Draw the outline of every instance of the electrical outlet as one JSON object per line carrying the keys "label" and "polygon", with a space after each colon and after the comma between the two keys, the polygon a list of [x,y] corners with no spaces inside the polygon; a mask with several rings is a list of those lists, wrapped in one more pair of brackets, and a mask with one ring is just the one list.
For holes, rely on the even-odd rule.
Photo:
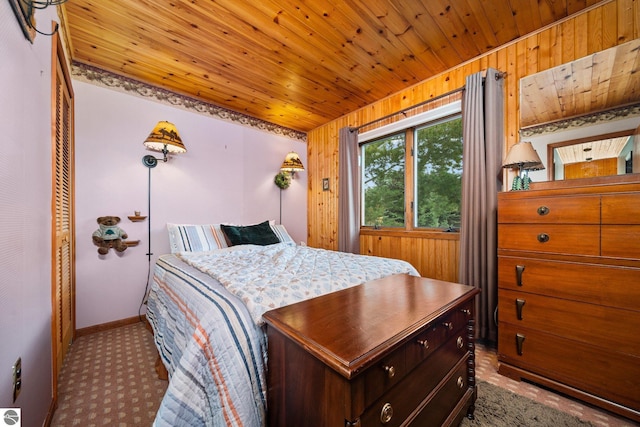
{"label": "electrical outlet", "polygon": [[21,358],[18,358],[13,367],[13,402],[15,403],[16,400],[21,391],[22,377]]}

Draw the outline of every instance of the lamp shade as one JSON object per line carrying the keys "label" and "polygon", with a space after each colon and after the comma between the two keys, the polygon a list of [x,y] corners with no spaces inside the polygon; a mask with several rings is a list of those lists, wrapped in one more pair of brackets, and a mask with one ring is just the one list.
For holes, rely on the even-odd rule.
{"label": "lamp shade", "polygon": [[545,169],[540,158],[530,142],[526,141],[522,141],[517,143],[511,147],[502,165],[503,168],[517,168],[525,170],[538,170]]}
{"label": "lamp shade", "polygon": [[166,121],[160,121],[151,132],[144,142],[144,145],[149,149],[155,151],[173,153],[184,153],[187,151],[182,141],[174,124]]}
{"label": "lamp shade", "polygon": [[304,171],[305,169],[300,158],[298,154],[292,151],[288,153],[281,167],[281,171],[294,173],[295,172]]}

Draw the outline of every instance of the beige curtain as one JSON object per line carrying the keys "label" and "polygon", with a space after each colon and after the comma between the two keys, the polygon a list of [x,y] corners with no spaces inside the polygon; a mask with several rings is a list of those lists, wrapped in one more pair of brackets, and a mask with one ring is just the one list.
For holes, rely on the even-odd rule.
{"label": "beige curtain", "polygon": [[488,69],[484,80],[481,72],[468,76],[463,97],[463,159],[460,249],[459,281],[474,286],[481,290],[476,306],[476,333],[479,338],[492,342],[497,342],[497,326],[494,318],[497,307],[497,193],[501,187],[502,175],[501,171],[502,149],[504,144],[503,93],[503,81],[501,73],[493,69]]}
{"label": "beige curtain", "polygon": [[360,184],[358,158],[358,133],[357,129],[346,127],[339,130],[339,182],[338,205],[338,251],[360,254],[359,236],[360,222]]}

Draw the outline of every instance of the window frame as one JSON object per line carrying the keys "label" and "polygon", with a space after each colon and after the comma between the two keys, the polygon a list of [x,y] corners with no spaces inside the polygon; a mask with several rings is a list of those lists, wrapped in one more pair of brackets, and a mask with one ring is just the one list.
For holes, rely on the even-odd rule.
{"label": "window frame", "polygon": [[[415,155],[416,145],[416,130],[458,118],[462,119],[462,102],[458,100],[453,102],[396,122],[358,135],[360,180],[364,174],[362,149],[367,143],[376,141],[397,134],[404,132],[405,136],[404,179],[404,227],[385,227],[376,229],[373,225],[364,225],[364,215],[365,209],[364,188],[360,189],[361,206],[360,219],[360,230],[367,230],[403,232],[452,233],[444,229],[431,227],[417,227],[417,215],[415,207],[417,196],[417,189],[415,171],[417,159]],[[452,232],[458,233],[459,230]]]}

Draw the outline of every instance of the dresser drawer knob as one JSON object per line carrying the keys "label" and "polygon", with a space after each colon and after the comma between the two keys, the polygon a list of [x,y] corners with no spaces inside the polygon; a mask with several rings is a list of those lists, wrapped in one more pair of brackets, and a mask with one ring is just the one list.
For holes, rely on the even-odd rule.
{"label": "dresser drawer knob", "polygon": [[395,370],[394,366],[390,365],[386,365],[382,367],[387,374],[388,378],[393,378],[395,375]]}
{"label": "dresser drawer knob", "polygon": [[429,343],[427,339],[423,339],[425,340],[418,340],[417,343],[425,349],[428,349],[429,347]]}
{"label": "dresser drawer knob", "polygon": [[457,380],[457,385],[459,389],[462,389],[464,386],[464,381],[462,377],[463,376],[459,376]]}
{"label": "dresser drawer knob", "polygon": [[452,322],[443,322],[442,325],[447,329],[450,331],[454,329],[454,327]]}
{"label": "dresser drawer knob", "polygon": [[537,240],[541,243],[545,243],[549,241],[550,240],[550,236],[548,234],[544,233],[540,233],[537,237]]}
{"label": "dresser drawer knob", "polygon": [[464,341],[462,337],[458,337],[457,340],[457,345],[458,349],[462,349],[464,345]]}
{"label": "dresser drawer knob", "polygon": [[380,416],[380,420],[382,424],[386,424],[390,422],[393,416],[393,409],[390,403],[385,403],[383,407],[382,408]]}
{"label": "dresser drawer knob", "polygon": [[461,311],[465,316],[469,317],[471,314],[471,310],[469,309],[461,309]]}
{"label": "dresser drawer knob", "polygon": [[548,207],[544,206],[541,206],[537,208],[537,213],[542,216],[547,215],[550,211]]}

